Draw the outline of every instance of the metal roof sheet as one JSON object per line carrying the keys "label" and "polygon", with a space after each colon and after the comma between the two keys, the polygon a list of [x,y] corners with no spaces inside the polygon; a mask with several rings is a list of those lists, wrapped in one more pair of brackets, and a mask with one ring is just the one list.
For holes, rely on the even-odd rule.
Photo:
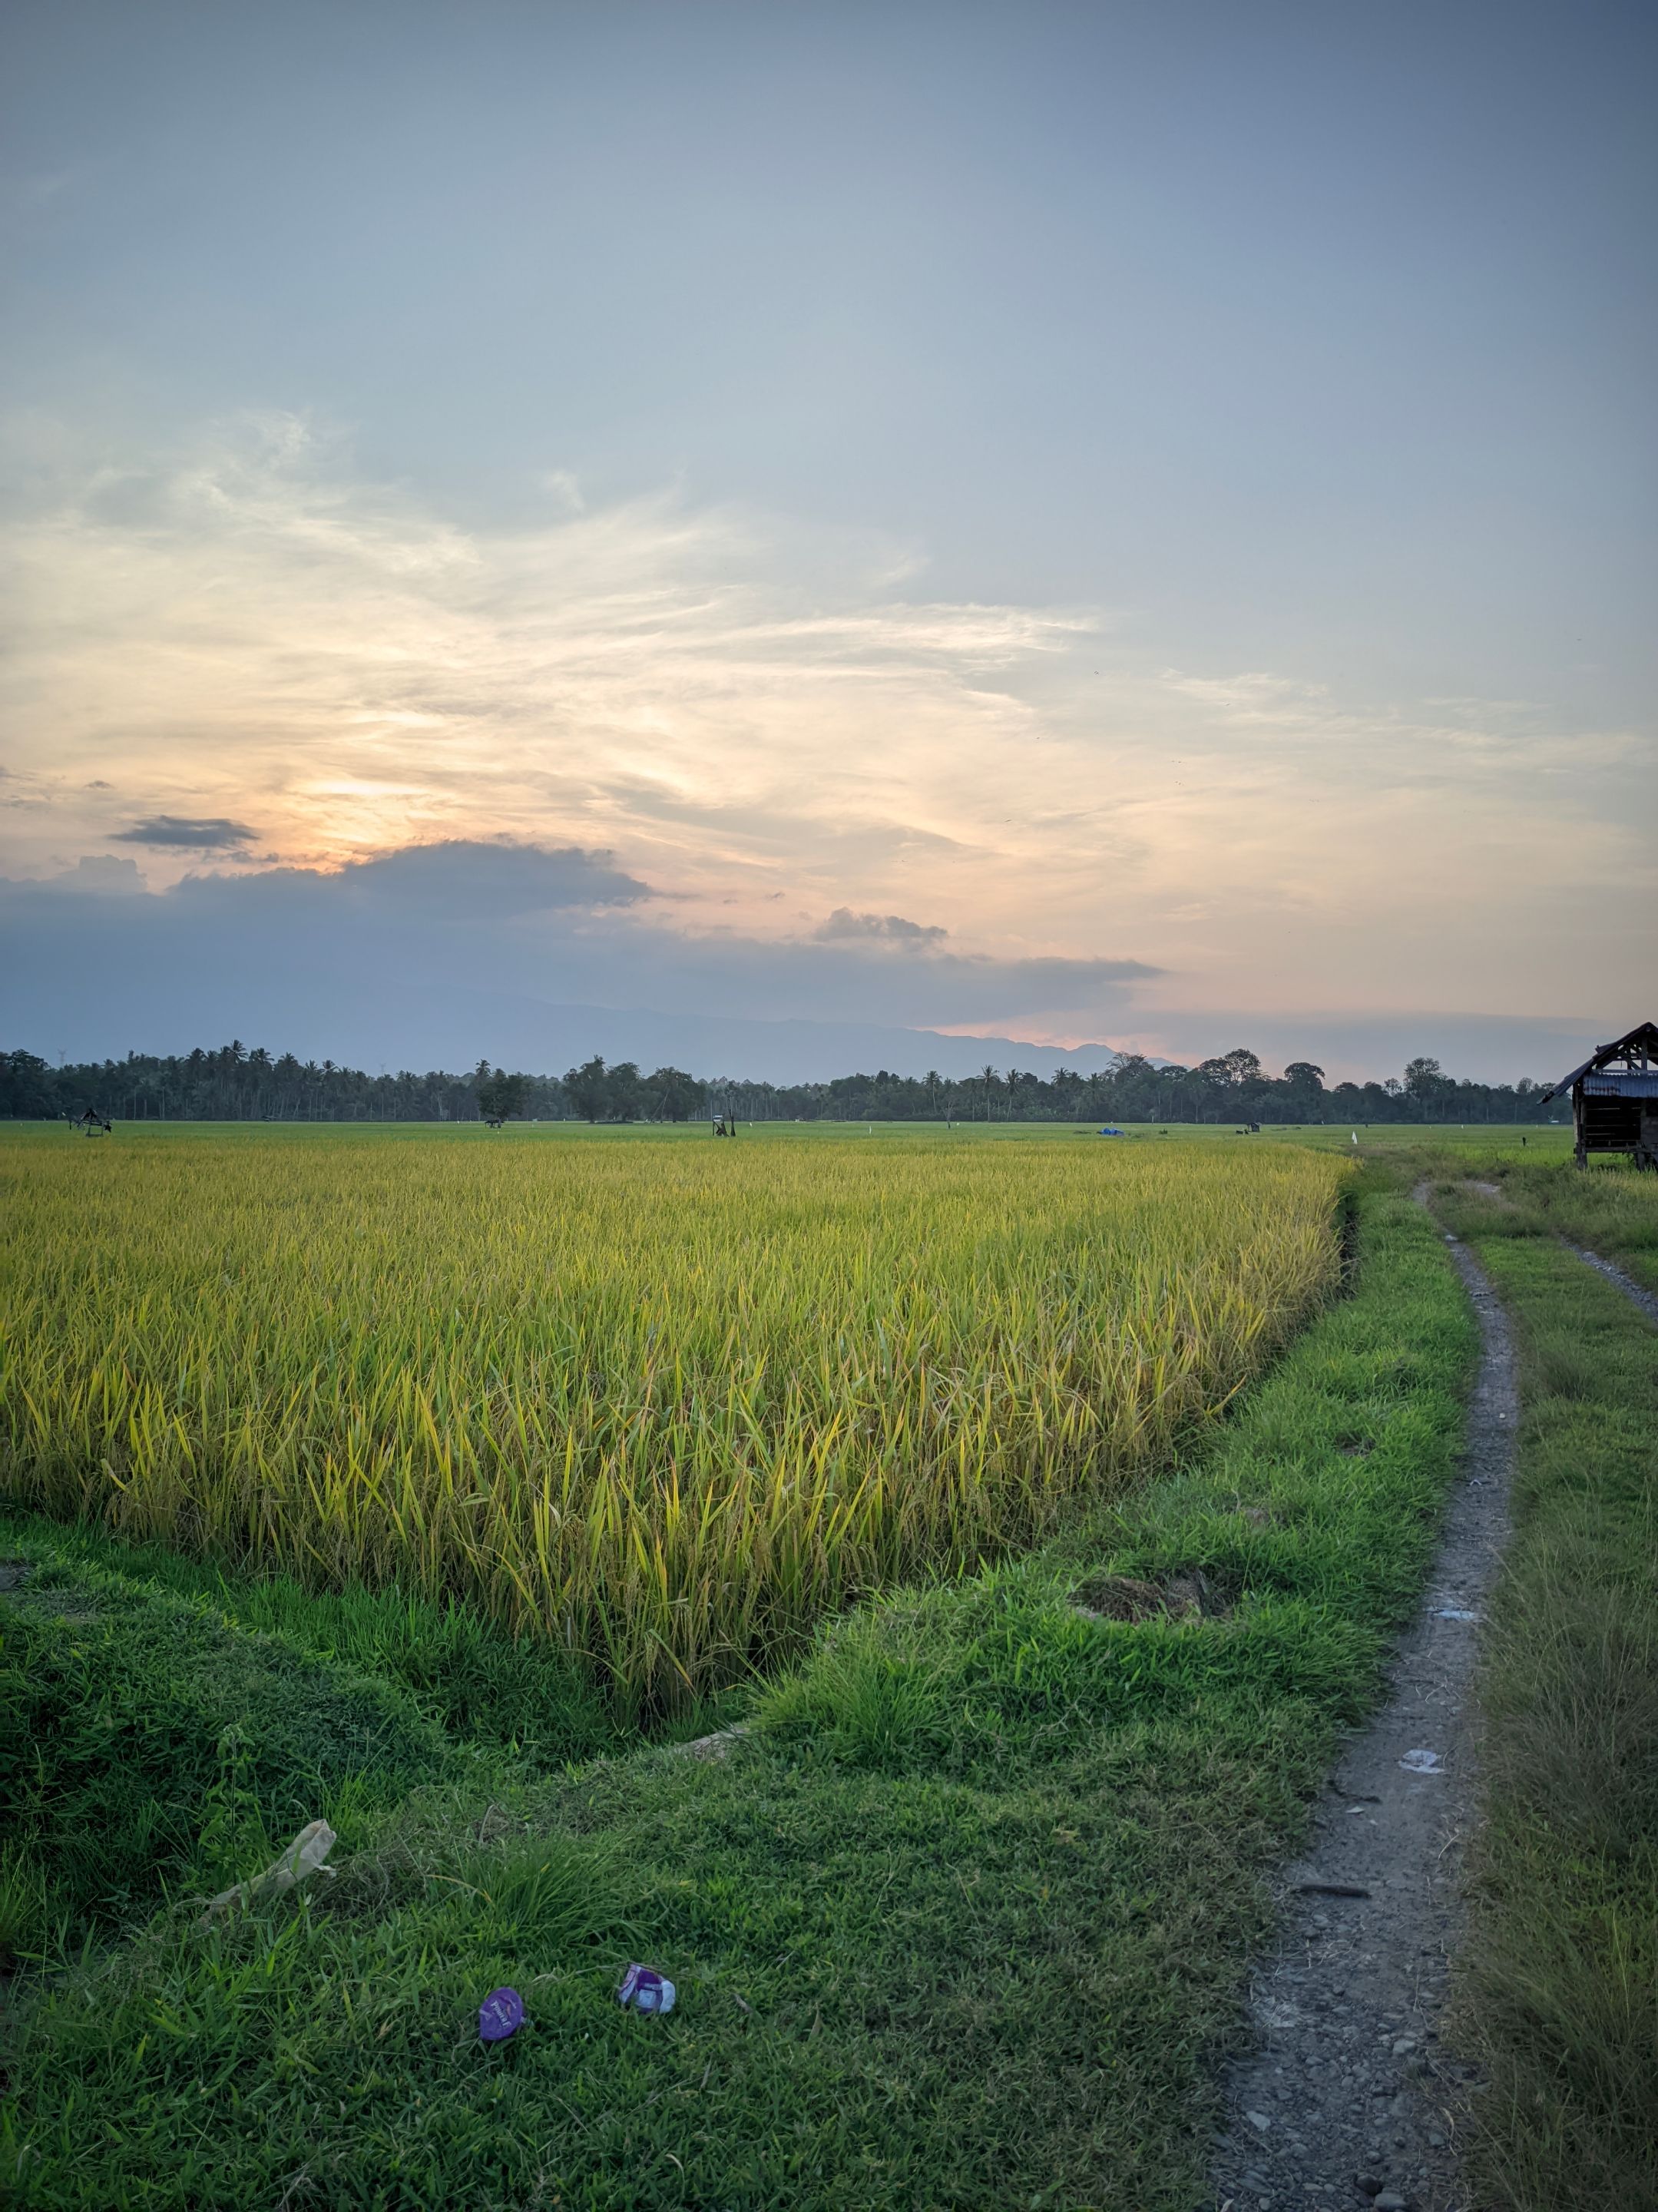
{"label": "metal roof sheet", "polygon": [[1563,1078],[1546,1096],[1545,1103],[1564,1096],[1592,1069],[1597,1068],[1605,1061],[1616,1057],[1634,1055],[1629,1048],[1633,1048],[1649,1053],[1658,1052],[1658,1023],[1642,1023],[1620,1038],[1601,1047],[1582,1064]]}
{"label": "metal roof sheet", "polygon": [[1599,1072],[1583,1079],[1583,1092],[1589,1097],[1658,1097],[1658,1073],[1619,1072]]}

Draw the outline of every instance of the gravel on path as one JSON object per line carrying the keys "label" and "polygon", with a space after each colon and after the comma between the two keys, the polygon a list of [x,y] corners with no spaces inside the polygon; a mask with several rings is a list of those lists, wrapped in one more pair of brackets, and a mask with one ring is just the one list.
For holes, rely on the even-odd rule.
{"label": "gravel on path", "polygon": [[1473,1682],[1477,1627],[1507,1538],[1518,1402],[1514,1347],[1505,1314],[1471,1253],[1447,1237],[1480,1322],[1484,1348],[1469,1413],[1463,1476],[1449,1501],[1427,1599],[1399,1649],[1388,1704],[1347,1747],[1315,1814],[1315,1838],[1304,1860],[1284,1873],[1277,1948],[1259,1963],[1251,1993],[1256,2048],[1230,2073],[1228,2118],[1211,2165],[1217,2212],[1291,2212],[1332,2206],[1352,2212],[1467,2212],[1472,2202],[1459,2179],[1455,2139],[1473,2072],[1442,2045],[1439,2027],[1449,1966],[1463,1925],[1461,1877],[1465,1844],[1477,1820]]}
{"label": "gravel on path", "polygon": [[1649,1320],[1658,1324],[1658,1296],[1644,1288],[1613,1263],[1592,1251],[1563,1238],[1562,1242],[1582,1260],[1608,1279],[1625,1295]]}

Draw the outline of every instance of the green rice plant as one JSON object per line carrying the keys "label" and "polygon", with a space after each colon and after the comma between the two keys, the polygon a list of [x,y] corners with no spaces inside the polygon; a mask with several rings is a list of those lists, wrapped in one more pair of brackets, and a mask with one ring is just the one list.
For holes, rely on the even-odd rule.
{"label": "green rice plant", "polygon": [[[1246,2030],[1249,1954],[1271,1935],[1274,1868],[1298,1847],[1339,1735],[1382,1691],[1391,1633],[1414,1606],[1455,1471],[1478,1331],[1436,1228],[1370,1168],[1350,1297],[1332,1304],[1175,1474],[1127,1485],[1066,1518],[1048,1544],[962,1577],[883,1595],[820,1629],[810,1656],[744,1702],[749,1733],[706,1760],[652,1748],[517,1780],[465,1759],[337,1859],[339,1878],[203,1929],[181,1912],[40,1978],[20,2007],[0,2102],[0,2195],[23,2212],[195,2212],[210,2206],[580,2206],[586,2212],[1092,2206],[1101,2212],[1193,2212],[1223,2091],[1217,2061]],[[1233,1609],[1198,1620],[1090,1620],[1071,1600],[1091,1576],[1164,1576],[1199,1564]],[[629,1957],[671,1973],[681,2002],[665,2022],[623,2010],[613,1992]],[[501,1982],[521,1992],[525,2027],[495,2052],[477,2040],[479,2002]]]}
{"label": "green rice plant", "polygon": [[950,1146],[935,1138],[713,1145],[666,1133],[611,1146],[545,1136],[490,1146],[477,1132],[174,1133],[89,1148],[45,1130],[0,1138],[0,1482],[15,1502],[330,1589],[354,1581],[464,1602],[516,1633],[551,1639],[641,1705],[683,1704],[798,1644],[820,1614],[901,1577],[960,1571],[1045,1531],[1072,1496],[1104,1490],[1165,1457],[1178,1437],[1218,1413],[1338,1279],[1335,1206],[1348,1168],[1327,1153],[1091,1146],[1069,1133],[1006,1146]]}

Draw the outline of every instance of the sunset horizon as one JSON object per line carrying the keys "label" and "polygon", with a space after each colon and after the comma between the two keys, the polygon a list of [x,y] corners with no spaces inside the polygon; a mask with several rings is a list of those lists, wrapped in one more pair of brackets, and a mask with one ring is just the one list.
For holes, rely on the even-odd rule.
{"label": "sunset horizon", "polygon": [[109,948],[141,978],[119,987],[153,1047],[226,1021],[221,969],[234,957],[250,1028],[335,1043],[349,976],[379,1056],[388,992],[446,996],[434,1033],[493,1057],[519,1032],[475,994],[634,1014],[845,1024],[1197,1056],[1235,1042],[1380,1074],[1418,1048],[1512,1080],[1643,1013],[1654,808],[1647,307],[1639,243],[1638,19],[1607,8],[1598,39],[1564,40],[1549,11],[1463,9],[1361,18],[1194,6],[1169,12],[907,9],[873,20],[753,9],[477,10],[394,40],[379,8],[287,18],[332,26],[327,70],[250,11],[27,9],[14,22],[8,216],[15,349],[0,381],[0,557],[8,588],[0,901],[16,949],[0,1020],[32,1049],[119,1048]]}

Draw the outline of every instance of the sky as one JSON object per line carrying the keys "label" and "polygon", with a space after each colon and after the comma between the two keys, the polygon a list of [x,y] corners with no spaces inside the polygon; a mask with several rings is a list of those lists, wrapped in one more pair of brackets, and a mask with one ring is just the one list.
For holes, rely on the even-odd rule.
{"label": "sky", "polygon": [[1549,1075],[1651,1014],[1657,777],[1653,672],[1656,15],[1648,5],[1227,0],[724,5],[718,0],[113,5],[11,0],[0,48],[0,567],[7,647],[0,685],[0,1042],[72,1057],[243,1039],[366,1065],[565,1064],[590,1048],[734,1074],[1098,1060],[1117,1047],[1193,1060],[1238,1044],[1350,1076],[1393,1073],[1418,1050],[1484,1078]]}

